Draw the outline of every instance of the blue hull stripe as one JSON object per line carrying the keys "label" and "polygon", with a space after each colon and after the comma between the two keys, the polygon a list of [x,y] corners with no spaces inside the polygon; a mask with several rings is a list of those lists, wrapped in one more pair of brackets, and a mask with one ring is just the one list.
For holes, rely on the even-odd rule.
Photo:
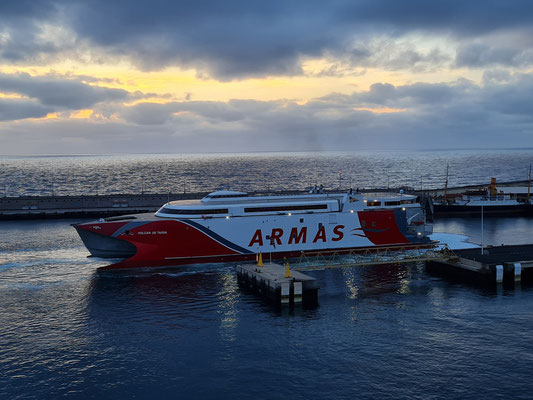
{"label": "blue hull stripe", "polygon": [[207,235],[213,239],[221,243],[227,247],[235,251],[239,252],[243,254],[253,254],[253,252],[249,250],[239,246],[231,242],[207,228],[196,222],[189,220],[181,220],[179,221],[194,227]]}

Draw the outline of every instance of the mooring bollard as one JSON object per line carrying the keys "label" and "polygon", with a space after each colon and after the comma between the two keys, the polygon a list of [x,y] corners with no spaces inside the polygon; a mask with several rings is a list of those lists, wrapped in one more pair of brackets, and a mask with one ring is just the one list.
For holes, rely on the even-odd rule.
{"label": "mooring bollard", "polygon": [[497,265],[496,268],[496,282],[498,283],[502,283],[503,281],[503,265]]}
{"label": "mooring bollard", "polygon": [[282,304],[286,304],[290,302],[290,282],[282,282],[281,285],[281,302]]}
{"label": "mooring bollard", "polygon": [[290,267],[289,268],[289,263],[287,260],[286,263],[285,268],[286,266],[285,273],[285,278],[291,278]]}
{"label": "mooring bollard", "polygon": [[293,286],[294,288],[294,303],[301,303],[302,301],[302,282],[294,282]]}
{"label": "mooring bollard", "polygon": [[514,266],[514,280],[517,281],[521,281],[521,276],[522,268],[521,263],[515,263]]}

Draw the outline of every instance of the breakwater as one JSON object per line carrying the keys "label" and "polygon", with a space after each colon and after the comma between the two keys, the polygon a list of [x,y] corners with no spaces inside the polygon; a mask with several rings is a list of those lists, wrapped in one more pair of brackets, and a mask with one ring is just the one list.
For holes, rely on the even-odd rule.
{"label": "breakwater", "polygon": [[[207,193],[154,193],[132,194],[100,195],[66,196],[32,196],[10,197],[0,197],[0,220],[59,218],[78,218],[105,217],[147,212],[154,212],[164,204],[170,201],[197,199],[204,197]],[[274,194],[294,194],[303,192],[285,191]]]}
{"label": "breakwater", "polygon": [[154,212],[166,202],[176,200],[195,199],[203,197],[206,193],[183,193],[177,194],[173,193],[159,194],[149,194],[92,195],[84,196],[36,196],[6,197],[0,198],[0,219],[4,220],[15,219],[24,219],[84,217],[103,217],[145,212]]}
{"label": "breakwater", "polygon": [[[209,193],[205,192],[170,193],[145,193],[90,195],[64,196],[22,196],[0,197],[0,220],[58,218],[106,217],[120,215],[147,212],[154,212],[164,204],[170,201],[181,200],[200,199]],[[362,192],[392,192],[396,193],[402,190],[407,194],[423,195],[423,199],[429,196],[435,196],[442,195],[444,189],[422,190],[416,190],[411,187],[404,186],[397,188],[363,188]],[[264,191],[249,192],[253,195],[285,195],[307,193],[304,190]],[[479,184],[459,187],[448,188],[449,193],[461,192],[468,189],[479,188]],[[501,185],[528,185],[525,181],[502,182]]]}

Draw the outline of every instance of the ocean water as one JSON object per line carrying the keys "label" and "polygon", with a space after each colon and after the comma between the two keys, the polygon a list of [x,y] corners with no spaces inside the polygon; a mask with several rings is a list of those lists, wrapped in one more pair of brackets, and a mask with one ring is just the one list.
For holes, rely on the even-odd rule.
{"label": "ocean water", "polygon": [[[524,283],[509,287],[486,287],[451,281],[427,275],[422,264],[390,265],[311,272],[320,283],[318,308],[278,308],[238,287],[233,265],[205,265],[156,270],[99,273],[95,269],[108,263],[104,260],[89,257],[71,224],[80,220],[55,220],[51,221],[0,221],[0,399],[50,399],[63,398],[128,399],[132,398],[229,399],[243,398],[360,399],[531,399],[533,388],[530,377],[533,372],[533,286]],[[532,243],[533,218],[485,218],[484,244]],[[479,218],[437,220],[434,231],[468,235],[477,244],[481,237]],[[66,181],[64,188],[78,185]],[[504,171],[504,165],[493,168]]]}
{"label": "ocean water", "polygon": [[470,184],[488,184],[493,176],[499,181],[527,180],[529,166],[533,161],[533,150],[447,151],[348,152],[298,153],[208,154],[173,155],[137,155],[20,157],[0,156],[0,196],[105,194],[150,192],[157,193],[203,192],[223,188],[248,191],[277,189],[282,190],[303,189],[315,184],[322,184],[327,188],[376,188],[408,186],[418,189],[442,188],[445,182],[446,166],[449,165],[449,182],[452,187]]}

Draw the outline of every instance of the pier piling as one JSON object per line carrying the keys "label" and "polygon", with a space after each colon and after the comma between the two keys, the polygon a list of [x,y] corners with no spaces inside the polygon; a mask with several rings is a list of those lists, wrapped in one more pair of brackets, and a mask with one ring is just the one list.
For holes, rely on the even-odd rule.
{"label": "pier piling", "polygon": [[504,270],[503,269],[503,265],[496,265],[496,282],[499,283],[503,283],[503,274]]}
{"label": "pier piling", "polygon": [[287,266],[274,263],[264,263],[262,267],[252,264],[245,264],[237,266],[236,270],[239,284],[243,287],[247,288],[279,304],[316,303],[318,291],[318,284],[314,278],[297,271],[291,271],[288,278],[286,276]]}

